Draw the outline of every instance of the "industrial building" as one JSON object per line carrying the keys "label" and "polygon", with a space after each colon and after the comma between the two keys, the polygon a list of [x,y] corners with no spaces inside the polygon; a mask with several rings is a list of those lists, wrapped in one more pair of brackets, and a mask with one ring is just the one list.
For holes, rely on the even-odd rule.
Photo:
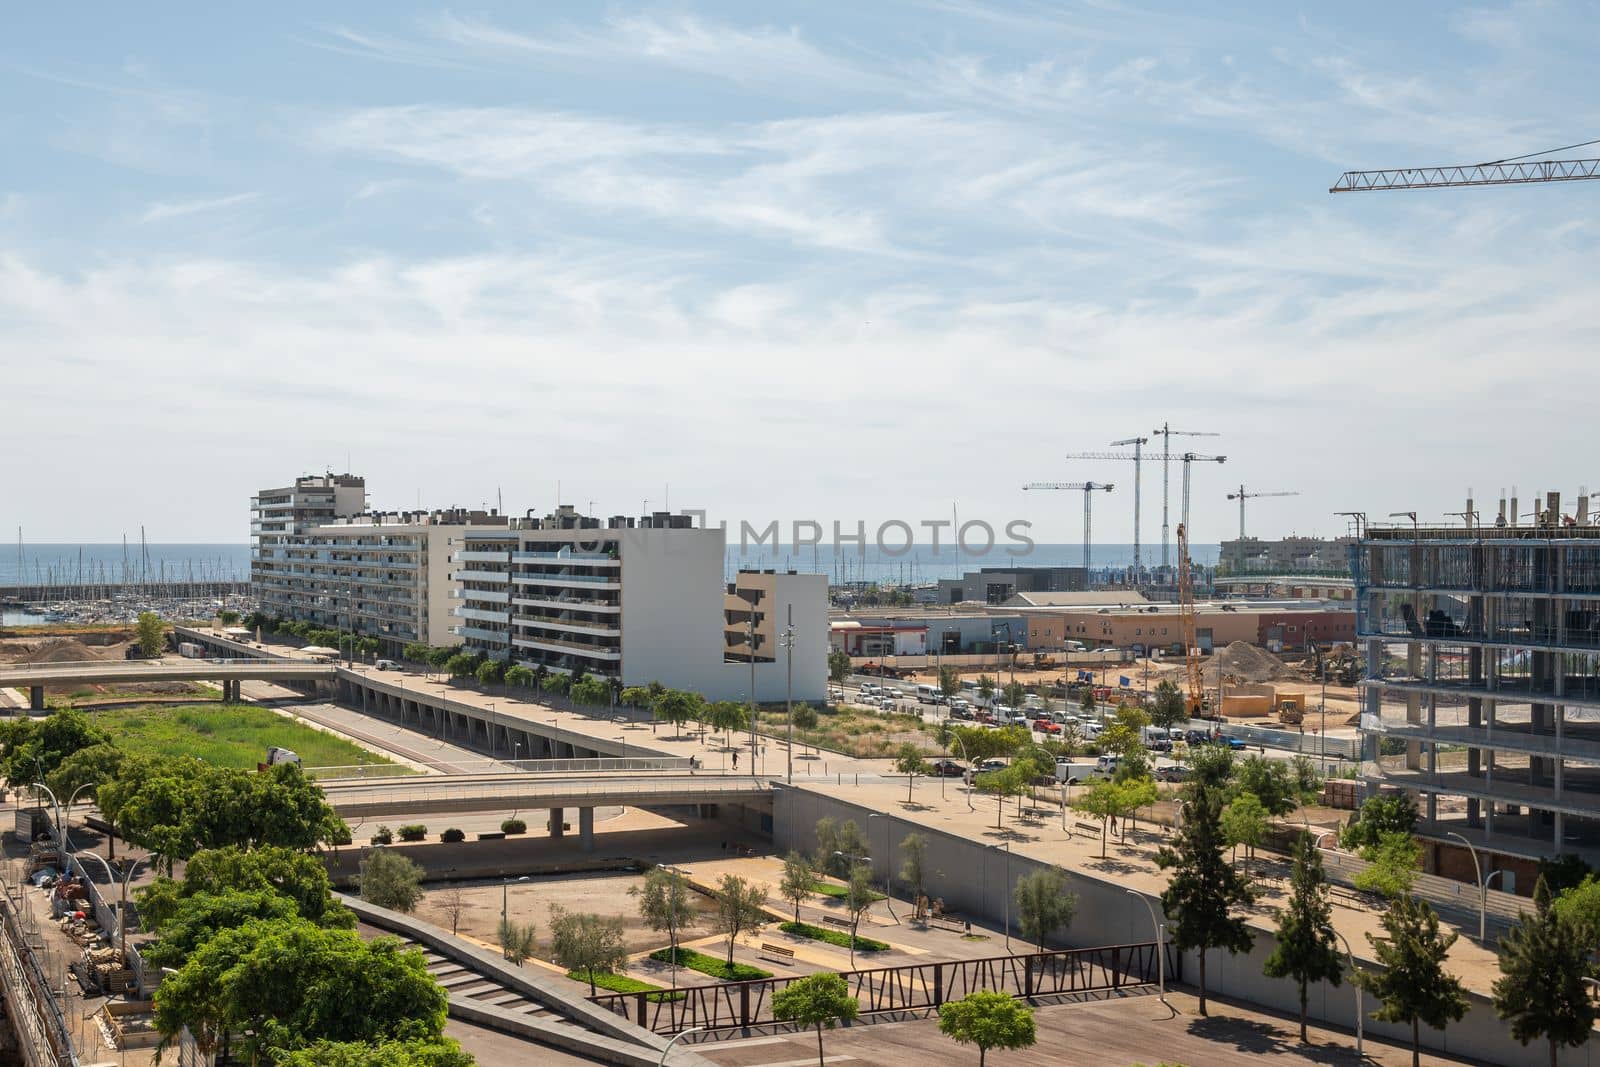
{"label": "industrial building", "polygon": [[1432,858],[1445,874],[1472,879],[1471,857],[1458,846],[1463,837],[1527,891],[1537,858],[1569,853],[1600,863],[1600,528],[1591,523],[1587,497],[1580,496],[1573,514],[1563,515],[1558,493],[1536,506],[1534,525],[1518,525],[1515,497],[1492,525],[1367,527],[1353,555],[1360,633],[1368,664],[1362,722],[1369,787],[1402,789],[1417,799],[1423,815],[1419,833],[1440,843]]}
{"label": "industrial building", "polygon": [[1261,575],[1287,575],[1341,577],[1348,575],[1350,549],[1357,543],[1354,537],[1327,538],[1292,536],[1272,541],[1251,537],[1225,540],[1221,544],[1217,570],[1218,576]]}
{"label": "industrial building", "polygon": [[757,701],[784,700],[790,665],[782,634],[793,626],[792,694],[796,700],[820,701],[826,697],[827,583],[826,575],[745,571],[724,583],[725,533],[719,528],[695,527],[690,516],[655,513],[638,519],[617,515],[602,522],[565,506],[542,518],[524,517],[497,529],[467,528],[453,553],[457,632],[469,650],[550,672],[590,674],[633,686],[654,683],[698,692],[709,700],[748,699],[753,684]]}
{"label": "industrial building", "polygon": [[1084,567],[1063,567],[985,568],[968,573],[957,579],[939,579],[937,600],[941,605],[968,602],[995,605],[1002,604],[1019,593],[1038,592],[1072,592],[1088,590],[1088,572]]}
{"label": "industrial building", "polygon": [[[1196,605],[1196,645],[1206,653],[1239,641],[1275,651],[1299,651],[1312,646],[1355,641],[1355,611],[1316,600],[1282,600],[1278,601],[1202,601]],[[1103,606],[1019,608],[1025,622],[1025,647],[1038,652],[1061,648],[1070,640],[1092,647],[1118,647],[1140,652],[1158,650],[1182,653],[1182,627],[1178,604],[1130,603]]]}

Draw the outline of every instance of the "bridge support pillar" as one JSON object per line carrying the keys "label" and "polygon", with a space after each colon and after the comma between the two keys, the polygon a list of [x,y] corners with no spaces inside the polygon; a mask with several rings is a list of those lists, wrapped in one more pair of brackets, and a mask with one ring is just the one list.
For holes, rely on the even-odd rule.
{"label": "bridge support pillar", "polygon": [[41,685],[29,686],[30,698],[30,709],[36,711],[42,711],[46,710],[44,686]]}
{"label": "bridge support pillar", "polygon": [[564,810],[558,807],[549,809],[549,817],[548,821],[549,833],[552,838],[561,838],[564,833]]}
{"label": "bridge support pillar", "polygon": [[579,808],[579,825],[580,847],[581,851],[588,852],[594,851],[594,808],[589,806]]}

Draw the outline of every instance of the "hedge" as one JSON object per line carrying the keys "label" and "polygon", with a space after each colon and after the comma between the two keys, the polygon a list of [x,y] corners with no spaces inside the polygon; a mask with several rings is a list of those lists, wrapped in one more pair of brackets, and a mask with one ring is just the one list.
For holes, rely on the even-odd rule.
{"label": "hedge", "polygon": [[[785,933],[801,937],[824,942],[847,949],[851,947],[851,937],[848,932],[823,928],[804,923],[790,922],[780,924],[779,929]],[[878,952],[890,949],[890,944],[856,935],[854,947],[856,951],[869,952]]]}
{"label": "hedge", "polygon": [[[820,881],[813,881],[811,888],[812,892],[835,899],[842,900],[848,896],[848,887]],[[870,894],[870,899],[875,902],[886,899],[884,895],[873,890]]]}
{"label": "hedge", "polygon": [[[677,961],[680,966],[727,981],[747,981],[771,978],[773,973],[754,966],[735,962],[731,967],[722,958],[679,947]],[[664,948],[651,953],[650,958],[659,962],[672,963],[671,948]]]}
{"label": "hedge", "polygon": [[416,824],[401,825],[396,832],[402,842],[419,842],[426,840],[427,830],[426,825]]}
{"label": "hedge", "polygon": [[[612,992],[623,993],[645,992],[651,994],[646,1000],[656,1003],[681,1000],[687,995],[682,991],[674,992],[653,984],[610,972],[600,972],[595,974],[593,984],[598,988]],[[588,985],[590,980],[586,971],[572,970],[565,975],[571,980]]]}

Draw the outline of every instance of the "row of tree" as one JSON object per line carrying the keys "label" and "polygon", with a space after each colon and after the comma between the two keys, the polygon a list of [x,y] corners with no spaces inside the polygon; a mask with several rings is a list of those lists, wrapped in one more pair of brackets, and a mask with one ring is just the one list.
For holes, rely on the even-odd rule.
{"label": "row of tree", "polygon": [[[302,620],[286,620],[255,611],[244,616],[240,622],[248,629],[263,633],[276,633],[291,636],[314,645],[335,648],[346,654],[375,657],[382,646],[376,637],[364,636]],[[228,623],[227,618],[221,618],[224,623]]]}

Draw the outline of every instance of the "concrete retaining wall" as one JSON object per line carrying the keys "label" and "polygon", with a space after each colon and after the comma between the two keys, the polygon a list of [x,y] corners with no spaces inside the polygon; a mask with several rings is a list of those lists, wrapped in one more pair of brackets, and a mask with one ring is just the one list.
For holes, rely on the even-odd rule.
{"label": "concrete retaining wall", "polygon": [[[854,820],[865,833],[877,878],[900,866],[899,843],[910,832],[927,836],[927,892],[961,915],[1001,925],[1007,912],[1010,886],[1019,878],[1047,865],[899,816],[868,818],[872,811],[806,787],[775,787],[774,841],[779,849],[815,850],[814,824],[822,817]],[[1109,876],[1071,870],[1070,885],[1079,898],[1077,917],[1060,940],[1063,948],[1149,941],[1153,935],[1148,910]],[[1423,1047],[1509,1067],[1544,1061],[1543,1046],[1522,1046],[1512,1039],[1487,998],[1471,994],[1467,1017],[1443,1031],[1421,1029]],[[1270,930],[1258,929],[1251,952],[1234,956],[1215,950],[1207,958],[1207,993],[1234,998],[1292,1014],[1298,1013],[1298,993],[1292,982],[1266,978],[1261,971],[1276,942]],[[1356,1014],[1355,992],[1348,980],[1336,990],[1322,982],[1310,989],[1308,1014],[1317,1021],[1353,1030]],[[1560,1067],[1600,1067],[1591,1045],[1562,1051]],[[1410,1045],[1410,1027],[1376,1022],[1368,1016],[1366,1032]],[[1188,953],[1182,966],[1190,985],[1198,975],[1198,954]],[[1013,917],[1012,945],[1020,948]],[[1377,1005],[1367,996],[1368,1013]]]}

